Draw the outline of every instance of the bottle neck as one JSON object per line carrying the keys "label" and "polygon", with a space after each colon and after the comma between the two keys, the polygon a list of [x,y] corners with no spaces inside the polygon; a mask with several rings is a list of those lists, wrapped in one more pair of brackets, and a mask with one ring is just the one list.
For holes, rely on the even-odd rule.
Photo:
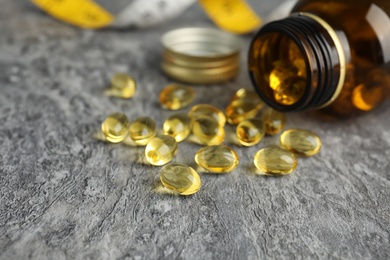
{"label": "bottle neck", "polygon": [[249,52],[249,73],[256,90],[265,102],[270,106],[280,111],[299,111],[324,107],[330,104],[337,98],[345,81],[346,69],[346,59],[343,46],[336,32],[326,21],[315,15],[306,13],[296,13],[282,20],[268,23],[259,31],[251,44]]}

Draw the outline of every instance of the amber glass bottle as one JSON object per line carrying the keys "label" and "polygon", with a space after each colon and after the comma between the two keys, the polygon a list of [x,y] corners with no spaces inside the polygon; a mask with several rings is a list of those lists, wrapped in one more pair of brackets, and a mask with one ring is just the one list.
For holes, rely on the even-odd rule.
{"label": "amber glass bottle", "polygon": [[255,88],[264,101],[273,108],[282,111],[298,111],[322,108],[337,114],[348,115],[358,111],[368,111],[374,108],[390,95],[390,0],[300,0],[287,18],[264,25],[256,35],[251,44],[249,52],[249,73]]}

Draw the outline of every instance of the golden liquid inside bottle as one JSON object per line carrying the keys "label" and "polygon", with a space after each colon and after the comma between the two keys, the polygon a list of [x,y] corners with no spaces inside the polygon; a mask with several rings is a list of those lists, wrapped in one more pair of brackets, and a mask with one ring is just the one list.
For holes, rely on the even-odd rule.
{"label": "golden liquid inside bottle", "polygon": [[171,161],[176,154],[178,149],[177,143],[173,137],[166,135],[162,135],[164,136],[159,136],[155,137],[151,140],[150,141],[145,148],[145,156],[148,162],[153,165],[158,166],[160,166],[166,164]]}
{"label": "golden liquid inside bottle", "polygon": [[302,96],[306,87],[306,82],[305,78],[297,76],[293,76],[286,79],[278,85],[279,86],[274,89],[274,97],[277,102],[284,105],[291,105],[297,102]]}
{"label": "golden liquid inside bottle", "polygon": [[271,72],[269,76],[269,83],[270,87],[274,90],[278,89],[283,82],[290,77],[294,76],[294,73],[291,72],[289,68],[284,68],[286,67],[278,66],[280,67],[275,67]]}
{"label": "golden liquid inside bottle", "polygon": [[390,96],[390,29],[390,5],[387,1],[377,0],[300,0],[294,7],[290,16],[284,19],[264,25],[253,41],[250,49],[249,60],[249,68],[252,81],[265,102],[272,107],[280,111],[298,111],[314,109],[322,109],[330,113],[341,115],[350,115],[359,112],[372,110]]}
{"label": "golden liquid inside bottle", "polygon": [[118,143],[124,140],[128,134],[129,130],[130,122],[126,115],[122,113],[113,113],[108,116],[103,122],[101,126],[102,133],[104,134],[106,140],[112,143]]}
{"label": "golden liquid inside bottle", "polygon": [[196,193],[201,187],[201,180],[199,175],[194,169],[189,166],[183,164],[175,163],[167,165],[161,170],[160,175],[160,179],[164,187],[168,188],[168,189],[176,192],[181,195],[190,195]]}
{"label": "golden liquid inside bottle", "polygon": [[135,120],[135,121],[131,123],[129,130],[131,139],[139,146],[145,146],[152,139],[153,139],[156,134],[156,126],[154,120],[149,117],[140,117]]}
{"label": "golden liquid inside bottle", "polygon": [[259,174],[282,175],[286,175],[292,173],[296,169],[297,165],[297,160],[293,153],[292,153],[287,150],[277,147],[267,147],[262,149],[257,152],[254,158],[254,163],[257,169],[259,170]]}
{"label": "golden liquid inside bottle", "polygon": [[204,147],[198,150],[195,156],[195,160],[197,164],[206,170],[210,172],[217,173],[226,173],[231,171],[236,168],[239,162],[239,158],[237,154],[229,147],[222,145],[218,145],[216,146],[212,146]]}
{"label": "golden liquid inside bottle", "polygon": [[295,129],[291,129],[283,132],[280,137],[280,142],[283,148],[287,149],[295,154],[303,156],[312,156],[318,153],[322,147],[322,143],[320,138],[316,134],[312,132],[307,130]]}
{"label": "golden liquid inside bottle", "polygon": [[172,110],[178,110],[183,108],[189,105],[194,101],[195,95],[195,91],[190,87],[180,85],[176,84],[171,84],[164,88],[160,94],[160,102],[162,106],[163,107]]}

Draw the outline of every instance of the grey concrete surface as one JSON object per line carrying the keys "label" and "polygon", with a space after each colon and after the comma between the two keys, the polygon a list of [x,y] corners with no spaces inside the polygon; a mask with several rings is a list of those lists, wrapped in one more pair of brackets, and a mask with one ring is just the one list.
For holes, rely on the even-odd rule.
{"label": "grey concrete surface", "polygon": [[[160,168],[146,165],[142,148],[108,144],[94,140],[91,135],[110,112],[123,111],[132,119],[143,114],[153,117],[161,129],[164,118],[174,113],[160,108],[157,101],[160,90],[170,81],[159,70],[161,48],[158,40],[165,31],[182,26],[214,26],[196,5],[178,19],[158,27],[144,30],[124,31],[105,30],[95,31],[77,29],[52,19],[25,1],[0,0],[0,259],[390,259],[390,253],[390,104],[386,103],[375,110],[359,117],[333,121],[325,121],[311,114],[289,114],[286,128],[300,127],[315,131],[323,139],[323,148],[319,155],[309,158],[300,158],[296,172],[283,178],[262,177],[253,173],[253,156],[261,147],[278,142],[278,137],[267,137],[256,147],[244,148],[232,145],[240,157],[240,166],[232,172],[221,176],[202,174],[203,187],[196,195],[186,197],[174,196],[161,192],[158,176]],[[230,97],[238,88],[251,86],[244,67],[236,80],[222,85],[196,87],[197,96],[196,103],[210,103],[222,109],[226,106]],[[107,85],[109,76],[118,71],[129,72],[136,78],[139,87],[134,98],[128,101],[105,97],[101,94]],[[179,152],[174,161],[196,166],[193,157],[199,146],[188,142],[179,143]],[[260,3],[266,9],[277,2]],[[251,35],[242,37],[246,46]],[[227,132],[233,133],[234,127],[226,127]],[[242,57],[245,65],[245,46]]]}

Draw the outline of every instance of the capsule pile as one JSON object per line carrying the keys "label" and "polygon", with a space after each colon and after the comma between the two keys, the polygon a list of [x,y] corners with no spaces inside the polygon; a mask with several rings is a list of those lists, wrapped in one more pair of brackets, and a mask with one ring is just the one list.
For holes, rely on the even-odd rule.
{"label": "capsule pile", "polygon": [[[235,136],[238,146],[246,147],[258,145],[267,136],[271,136],[281,133],[287,120],[284,114],[265,106],[254,91],[244,89],[240,89],[234,95],[227,106],[224,114],[220,109],[208,104],[199,104],[191,107],[188,113],[174,113],[165,120],[161,132],[157,128],[155,122],[151,117],[143,116],[130,121],[124,113],[112,113],[102,122],[101,131],[104,140],[113,143],[127,143],[129,139],[137,146],[145,146],[145,159],[150,165],[157,166],[167,165],[160,171],[160,180],[164,187],[180,195],[190,195],[196,193],[201,187],[201,179],[197,171],[189,166],[179,163],[171,163],[179,149],[178,143],[187,139],[205,147],[199,149],[194,156],[194,160],[198,166],[198,170],[209,173],[223,174],[233,171],[239,164],[239,157],[233,149],[223,144],[226,136],[225,127],[226,122],[236,126]],[[320,138],[314,133],[306,130],[296,129],[291,129],[283,132],[280,136],[280,146],[270,146],[260,149],[254,156],[254,163],[256,174],[278,176],[291,174],[297,167],[298,163],[297,156],[313,156],[320,151],[322,144]],[[160,103],[163,108],[171,110],[179,110],[188,106],[195,100],[195,91],[190,87],[173,84],[167,86],[160,94]],[[116,75],[112,80],[112,88],[118,89],[124,85],[134,85],[133,97],[135,90],[135,84],[128,83],[133,81],[121,74],[120,76]]]}

